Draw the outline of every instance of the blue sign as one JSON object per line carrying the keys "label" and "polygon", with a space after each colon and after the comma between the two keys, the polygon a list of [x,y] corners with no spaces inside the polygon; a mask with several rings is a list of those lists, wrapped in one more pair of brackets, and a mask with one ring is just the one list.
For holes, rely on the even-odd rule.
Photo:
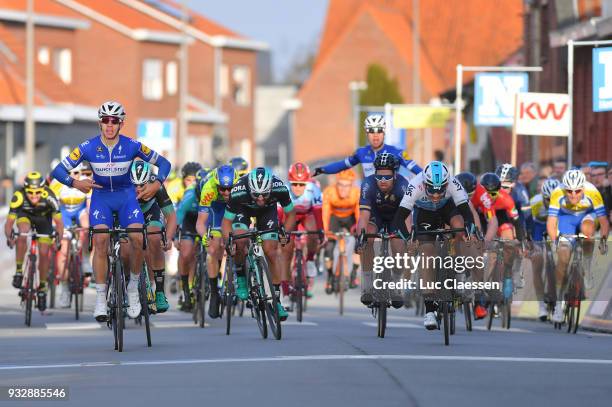
{"label": "blue sign", "polygon": [[145,144],[149,147],[159,152],[166,151],[172,151],[174,148],[174,122],[171,120],[139,120],[137,127],[137,139]]}
{"label": "blue sign", "polygon": [[606,48],[597,48],[593,49],[592,57],[593,75],[593,112],[612,111],[612,50],[611,46]]}
{"label": "blue sign", "polygon": [[479,126],[511,126],[513,123],[514,109],[514,98],[516,93],[528,92],[528,73],[480,73],[475,75],[474,125]]}

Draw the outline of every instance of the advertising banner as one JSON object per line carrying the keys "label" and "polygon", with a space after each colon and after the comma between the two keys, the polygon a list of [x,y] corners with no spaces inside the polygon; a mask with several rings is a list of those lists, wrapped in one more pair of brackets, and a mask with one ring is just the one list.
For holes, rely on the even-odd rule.
{"label": "advertising banner", "polygon": [[512,126],[513,122],[513,111],[515,94],[528,92],[528,73],[480,73],[475,75],[474,125],[479,126]]}
{"label": "advertising banner", "polygon": [[516,107],[515,130],[516,134],[527,135],[550,136],[568,136],[570,131],[570,121],[569,96],[565,94],[541,93],[520,93],[516,95],[517,103]]}

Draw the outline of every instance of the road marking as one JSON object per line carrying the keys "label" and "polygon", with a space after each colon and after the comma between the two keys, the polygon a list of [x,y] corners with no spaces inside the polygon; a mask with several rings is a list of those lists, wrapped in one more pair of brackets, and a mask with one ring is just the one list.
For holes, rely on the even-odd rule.
{"label": "road marking", "polygon": [[96,329],[100,329],[103,327],[99,323],[93,322],[91,323],[46,323],[45,325],[47,330],[85,330]]}
{"label": "road marking", "polygon": [[[534,333],[533,331],[525,329],[519,328],[513,328],[507,329],[500,327],[492,327],[490,331],[501,332],[506,332],[527,333]],[[482,326],[473,326],[474,331],[475,330],[484,331],[489,331],[486,327]]]}
{"label": "road marking", "polygon": [[299,326],[318,326],[318,323],[309,321],[297,322],[299,321],[284,321],[283,323],[282,321],[282,326],[292,326],[290,325]]}
{"label": "road marking", "polygon": [[[151,325],[156,328],[189,328],[198,326],[200,325],[196,325],[192,320],[190,321],[161,321],[151,322]],[[205,327],[209,327],[210,325],[209,324],[205,322]]]}
{"label": "road marking", "polygon": [[252,358],[203,359],[169,360],[134,361],[111,361],[37,365],[10,365],[0,366],[0,371],[36,369],[51,369],[116,366],[140,366],[163,365],[181,365],[212,364],[278,362],[305,361],[366,360],[414,360],[483,362],[533,363],[570,364],[603,365],[612,365],[612,359],[580,359],[512,357],[466,356],[415,355],[308,355],[304,356],[287,356]]}
{"label": "road marking", "polygon": [[[385,325],[389,328],[420,328],[424,329],[423,325],[421,325],[410,323],[389,322]],[[362,322],[362,324],[368,326],[377,328],[378,326],[377,322]]]}

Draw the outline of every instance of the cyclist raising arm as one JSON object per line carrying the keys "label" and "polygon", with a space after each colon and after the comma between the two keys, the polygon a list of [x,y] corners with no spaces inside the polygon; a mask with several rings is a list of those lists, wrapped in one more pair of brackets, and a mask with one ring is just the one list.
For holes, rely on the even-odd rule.
{"label": "cyclist raising arm", "polygon": [[[93,189],[89,217],[90,225],[96,230],[113,228],[113,214],[117,214],[121,228],[143,229],[144,219],[138,203],[138,199],[149,200],[157,193],[171,169],[171,164],[163,157],[140,142],[119,134],[125,120],[125,111],[120,103],[113,101],[103,103],[98,111],[100,134],[82,143],[58,164],[52,173],[53,177],[64,184],[78,189],[85,193]],[[96,276],[97,296],[94,317],[100,322],[107,320],[106,288],[107,256],[110,235],[98,232],[94,237],[94,269]],[[131,245],[131,274],[128,286],[128,315],[133,318],[137,317],[141,310],[138,289],[138,280],[143,261],[143,234],[133,232],[128,234]],[[146,184],[137,194],[130,180],[129,170],[132,160],[137,157],[157,166],[159,170],[157,178],[154,182]],[[93,179],[75,180],[68,173],[83,160],[89,161],[93,169]]]}

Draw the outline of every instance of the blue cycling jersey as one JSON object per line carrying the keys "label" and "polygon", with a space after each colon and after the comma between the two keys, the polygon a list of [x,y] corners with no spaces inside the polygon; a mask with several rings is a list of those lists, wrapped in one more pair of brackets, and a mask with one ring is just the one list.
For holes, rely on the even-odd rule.
{"label": "blue cycling jersey", "polygon": [[133,187],[130,179],[129,170],[133,160],[138,157],[158,167],[157,179],[162,183],[170,172],[171,166],[170,162],[151,149],[136,140],[120,135],[117,143],[111,147],[106,146],[102,141],[102,136],[98,135],[82,143],[77,147],[55,167],[52,173],[53,177],[65,185],[72,186],[73,179],[69,176],[69,171],[75,168],[83,160],[89,161],[93,170],[93,180],[102,187],[99,191],[115,191]]}
{"label": "blue cycling jersey", "polygon": [[386,222],[392,221],[407,190],[409,182],[402,176],[397,173],[392,190],[386,193],[381,191],[377,183],[374,175],[366,177],[361,184],[360,203],[360,210],[366,210],[370,211],[372,217],[379,218]]}
{"label": "blue cycling jersey", "polygon": [[364,146],[357,149],[354,154],[348,157],[343,160],[328,164],[322,167],[323,173],[330,174],[335,174],[341,171],[352,167],[360,163],[362,164],[364,178],[374,174],[375,170],[373,164],[377,154],[386,152],[394,155],[398,157],[401,165],[415,175],[421,172],[423,170],[412,160],[407,158],[405,151],[390,145],[384,144],[380,150],[374,151],[370,145]]}

